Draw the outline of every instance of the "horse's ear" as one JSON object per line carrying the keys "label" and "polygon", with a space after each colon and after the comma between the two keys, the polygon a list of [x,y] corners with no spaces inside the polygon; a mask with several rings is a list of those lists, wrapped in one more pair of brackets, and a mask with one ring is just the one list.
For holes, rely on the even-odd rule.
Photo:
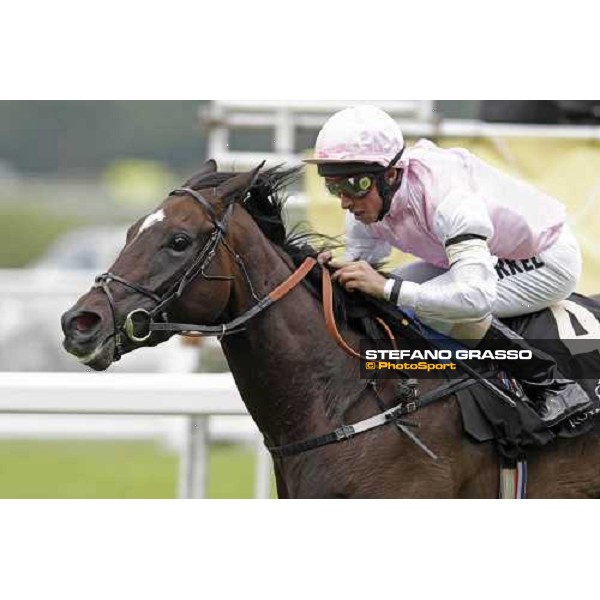
{"label": "horse's ear", "polygon": [[222,198],[233,196],[241,196],[252,186],[265,162],[264,160],[260,165],[251,171],[239,174],[229,179],[220,185],[216,190],[217,195]]}
{"label": "horse's ear", "polygon": [[202,167],[200,172],[203,174],[214,173],[217,171],[217,164],[215,160],[211,158],[206,161],[205,162]]}
{"label": "horse's ear", "polygon": [[188,187],[193,188],[204,176],[217,172],[217,162],[213,159],[209,159],[202,165],[201,169],[183,184],[183,187]]}

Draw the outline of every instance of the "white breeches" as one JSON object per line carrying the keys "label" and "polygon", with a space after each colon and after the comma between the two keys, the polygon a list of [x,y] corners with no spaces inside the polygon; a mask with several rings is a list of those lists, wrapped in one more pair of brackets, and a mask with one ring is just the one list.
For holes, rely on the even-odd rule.
{"label": "white breeches", "polygon": [[[523,260],[498,259],[495,268],[497,279],[497,294],[492,311],[493,315],[501,318],[522,315],[540,310],[566,298],[574,291],[581,275],[582,261],[578,242],[566,224],[561,234],[555,243],[548,249],[529,259]],[[450,270],[439,268],[422,261],[417,261],[393,271],[405,280],[421,283],[434,280],[443,286],[453,280]],[[457,325],[430,320],[420,315],[417,307],[417,315],[430,326],[445,333],[449,333]]]}

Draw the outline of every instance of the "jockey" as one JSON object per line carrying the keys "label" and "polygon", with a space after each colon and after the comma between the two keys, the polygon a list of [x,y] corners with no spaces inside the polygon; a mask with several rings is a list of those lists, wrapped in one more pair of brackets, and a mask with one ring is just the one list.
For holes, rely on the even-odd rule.
{"label": "jockey", "polygon": [[[374,106],[360,105],[337,112],[324,124],[317,138],[314,158],[304,162],[316,164],[329,192],[340,199],[342,209],[346,210],[346,262],[332,262],[331,251],[320,254],[319,261],[336,269],[333,277],[349,291],[358,290],[414,311],[420,320],[434,329],[455,338],[468,340],[479,348],[499,342],[505,347],[532,350],[533,360],[509,361],[507,367],[520,381],[542,419],[549,427],[590,406],[590,399],[580,385],[562,375],[552,357],[536,349],[494,317],[510,317],[535,312],[567,298],[576,287],[582,268],[579,246],[566,221],[566,208],[557,200],[483,162],[463,148],[443,149],[424,139],[407,149],[399,126],[388,114]],[[386,259],[392,246],[422,259],[395,271],[390,279],[383,276],[370,265]]]}

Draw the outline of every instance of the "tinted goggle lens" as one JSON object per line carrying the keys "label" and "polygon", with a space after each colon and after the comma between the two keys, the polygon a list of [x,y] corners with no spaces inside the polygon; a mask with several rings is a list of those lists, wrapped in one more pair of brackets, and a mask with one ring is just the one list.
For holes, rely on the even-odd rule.
{"label": "tinted goggle lens", "polygon": [[332,179],[326,179],[325,183],[328,190],[332,195],[339,197],[343,195],[350,197],[361,198],[366,196],[372,188],[374,183],[374,177],[367,175],[362,175],[358,176]]}

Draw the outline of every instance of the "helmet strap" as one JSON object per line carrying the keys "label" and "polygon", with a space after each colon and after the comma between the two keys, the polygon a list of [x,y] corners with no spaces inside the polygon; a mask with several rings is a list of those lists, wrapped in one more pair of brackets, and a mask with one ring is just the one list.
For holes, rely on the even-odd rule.
{"label": "helmet strap", "polygon": [[404,171],[403,169],[397,169],[398,173],[393,183],[389,183],[386,178],[386,174],[388,169],[393,167],[400,159],[404,151],[403,147],[390,162],[386,170],[376,176],[375,181],[379,195],[382,199],[382,208],[376,220],[380,222],[389,211],[392,199],[402,182]]}

